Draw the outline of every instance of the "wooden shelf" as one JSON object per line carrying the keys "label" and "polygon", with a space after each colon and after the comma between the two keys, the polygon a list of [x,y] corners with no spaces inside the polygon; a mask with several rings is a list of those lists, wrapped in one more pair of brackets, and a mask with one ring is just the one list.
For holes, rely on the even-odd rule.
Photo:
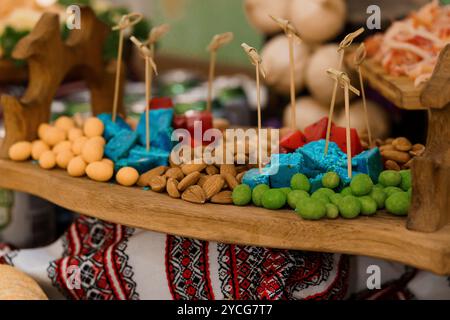
{"label": "wooden shelf", "polygon": [[252,207],[240,207],[210,204],[198,205],[170,198],[165,194],[159,194],[138,188],[127,188],[111,183],[98,183],[85,178],[71,178],[62,170],[45,171],[32,163],[18,163],[6,160],[0,160],[0,187],[12,189],[30,193],[48,200],[56,204],[79,213],[112,222],[153,231],[212,241],[287,249],[333,252],[371,256],[400,262],[440,274],[450,274],[450,224],[434,233],[425,233],[410,231],[405,228],[406,219],[381,213],[373,217],[362,217],[352,220],[339,219],[335,220],[309,221],[302,220],[292,211],[287,210],[275,211]]}

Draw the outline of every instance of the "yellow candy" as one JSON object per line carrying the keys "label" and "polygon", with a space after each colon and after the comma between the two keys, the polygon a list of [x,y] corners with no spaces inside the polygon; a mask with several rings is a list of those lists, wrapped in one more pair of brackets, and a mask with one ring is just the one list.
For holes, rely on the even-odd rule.
{"label": "yellow candy", "polygon": [[21,141],[16,143],[11,146],[8,153],[11,160],[18,161],[24,161],[29,159],[31,155],[32,144],[29,142],[25,141]]}
{"label": "yellow candy", "polygon": [[84,124],[83,131],[85,135],[89,138],[97,136],[102,136],[104,130],[104,126],[102,122],[102,121],[95,117],[90,117],[92,118],[88,118]]}
{"label": "yellow candy", "polygon": [[67,170],[68,174],[73,177],[80,177],[85,175],[87,165],[81,157],[82,156],[78,156],[73,158],[69,161],[67,168]]}
{"label": "yellow candy", "polygon": [[95,138],[91,138],[83,146],[81,155],[84,161],[88,163],[96,162],[102,160],[104,151],[103,145]]}
{"label": "yellow candy", "polygon": [[86,173],[88,177],[95,181],[104,182],[108,181],[112,178],[113,174],[113,167],[106,163],[101,161],[97,161],[97,162],[90,163],[86,168]]}
{"label": "yellow candy", "polygon": [[49,146],[44,142],[41,140],[35,140],[32,144],[31,155],[34,160],[39,160],[40,157],[43,152],[48,151],[50,150]]}
{"label": "yellow candy", "polygon": [[41,168],[46,169],[51,169],[55,167],[56,163],[56,159],[55,154],[51,151],[46,151],[42,153],[39,159],[39,164]]}
{"label": "yellow candy", "polygon": [[59,152],[56,157],[56,163],[58,166],[59,167],[63,169],[66,169],[69,163],[74,157],[73,153],[69,150],[64,150],[60,152]]}
{"label": "yellow candy", "polygon": [[125,167],[120,169],[116,175],[116,181],[120,184],[124,186],[132,186],[136,183],[139,178],[139,174],[137,170],[131,167]]}
{"label": "yellow candy", "polygon": [[70,129],[75,127],[75,123],[73,119],[69,117],[65,116],[61,116],[54,122],[55,127],[59,128],[65,131],[69,131]]}
{"label": "yellow candy", "polygon": [[69,141],[73,142],[78,138],[83,136],[83,131],[81,129],[77,128],[72,128],[68,130],[68,137]]}

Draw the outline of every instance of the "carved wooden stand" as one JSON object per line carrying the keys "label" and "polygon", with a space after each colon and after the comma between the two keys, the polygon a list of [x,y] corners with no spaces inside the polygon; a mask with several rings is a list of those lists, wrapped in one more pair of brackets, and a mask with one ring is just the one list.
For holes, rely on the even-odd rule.
{"label": "carved wooden stand", "polygon": [[78,69],[82,77],[85,81],[91,93],[92,110],[94,114],[111,111],[114,88],[114,66],[108,65],[103,61],[103,44],[109,32],[109,27],[97,19],[94,12],[86,7],[81,9],[81,30],[71,30],[69,37],[65,42],[61,39],[59,19],[58,15],[50,13],[44,14],[31,33],[19,42],[13,52],[13,58],[27,60],[29,71],[29,82],[25,94],[19,98],[6,95],[2,96],[0,101],[4,110],[6,136],[0,149],[0,158],[6,158],[9,147],[14,143],[21,140],[35,140],[38,124],[49,121],[51,104],[57,90],[64,79],[71,70]]}

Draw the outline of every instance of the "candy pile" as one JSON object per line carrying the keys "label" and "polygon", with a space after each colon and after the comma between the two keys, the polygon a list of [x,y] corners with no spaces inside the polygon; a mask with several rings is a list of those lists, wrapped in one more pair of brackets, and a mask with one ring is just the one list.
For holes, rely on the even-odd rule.
{"label": "candy pile", "polygon": [[274,210],[283,208],[287,205],[298,213],[303,219],[312,220],[318,220],[326,217],[332,219],[336,218],[340,215],[344,218],[356,218],[359,214],[369,216],[375,214],[377,210],[384,209],[393,214],[401,216],[407,215],[411,200],[411,174],[409,170],[398,171],[388,170],[380,173],[376,186],[370,176],[366,174],[358,174],[353,177],[348,187],[340,188],[341,183],[339,175],[331,170],[322,176],[320,188],[312,192],[312,183],[305,174],[297,173],[292,176],[289,187],[273,188],[266,184],[258,184],[252,189],[248,184],[241,184],[235,187],[232,193],[233,205],[244,206],[252,203],[256,206]]}
{"label": "candy pile", "polygon": [[202,204],[208,201],[219,204],[232,204],[232,191],[240,182],[248,167],[246,165],[240,166],[236,166],[233,164],[209,165],[202,163],[187,163],[179,166],[171,164],[171,167],[161,166],[153,169],[142,175],[138,181],[138,185],[143,186],[150,186],[151,190],[157,192],[167,192],[171,198],[180,198],[188,202]]}
{"label": "candy pile", "polygon": [[423,155],[425,151],[425,146],[421,144],[412,144],[407,138],[403,137],[397,138],[389,138],[385,140],[377,140],[376,143],[380,150],[382,156],[384,160],[384,166],[386,169],[398,171],[402,169],[409,169],[415,157],[419,157]]}

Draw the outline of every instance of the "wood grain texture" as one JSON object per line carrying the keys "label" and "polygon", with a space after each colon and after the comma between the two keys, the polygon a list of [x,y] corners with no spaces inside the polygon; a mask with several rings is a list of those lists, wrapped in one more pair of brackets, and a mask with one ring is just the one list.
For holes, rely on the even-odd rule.
{"label": "wood grain texture", "polygon": [[64,79],[73,70],[79,71],[90,90],[91,94],[92,110],[94,114],[111,111],[114,88],[114,69],[103,61],[103,44],[109,32],[109,28],[97,18],[91,9],[84,7],[81,13],[81,29],[71,31],[66,41],[61,38],[59,20],[59,15],[51,13],[44,13],[31,33],[21,39],[13,50],[13,58],[27,61],[29,76],[28,86],[23,96],[19,98],[6,95],[2,96],[0,102],[3,106],[5,117],[6,138],[0,149],[0,157],[6,158],[9,147],[14,143],[21,140],[33,140],[36,136],[38,125],[44,122],[48,122],[50,117],[50,107],[57,90]]}
{"label": "wood grain texture", "polygon": [[339,219],[335,220],[307,221],[301,219],[292,211],[285,210],[275,211],[252,207],[240,207],[210,204],[202,205],[191,204],[178,199],[173,199],[166,195],[140,189],[123,187],[112,183],[99,183],[83,178],[71,178],[64,171],[58,170],[46,171],[29,162],[23,164],[0,159],[0,187],[27,192],[41,197],[68,209],[90,216],[112,222],[159,232],[212,241],[286,249],[292,249],[364,255],[393,260],[441,274],[450,274],[450,226],[448,225],[436,232],[428,234],[407,230],[405,226],[406,219],[380,213],[373,217],[362,217],[352,220]]}

